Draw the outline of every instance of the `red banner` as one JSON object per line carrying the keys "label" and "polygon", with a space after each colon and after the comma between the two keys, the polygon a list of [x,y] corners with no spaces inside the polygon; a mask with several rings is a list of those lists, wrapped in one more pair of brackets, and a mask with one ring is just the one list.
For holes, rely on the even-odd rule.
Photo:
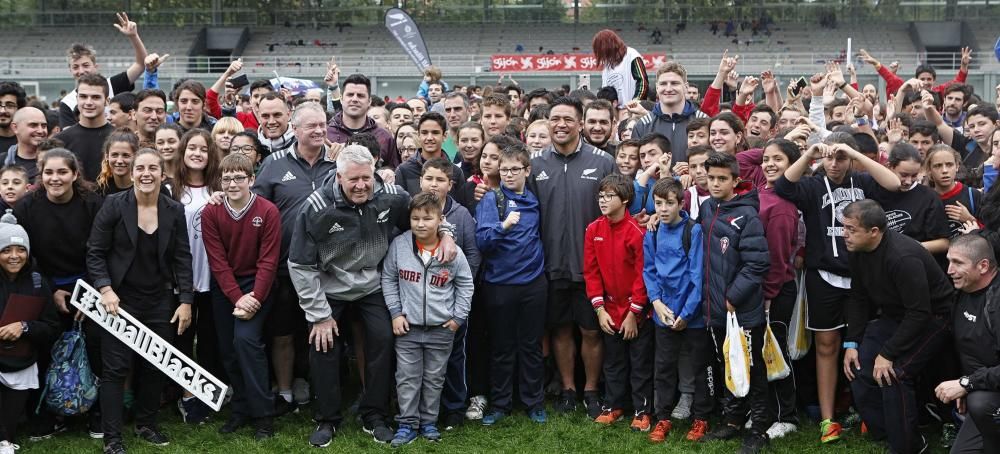
{"label": "red banner", "polygon": [[[598,66],[596,57],[592,54],[557,54],[553,55],[539,54],[500,54],[491,56],[491,72],[537,72],[570,71],[578,72],[585,71],[597,72],[601,70]],[[646,69],[652,70],[667,61],[666,54],[662,53],[651,53],[643,55]]]}

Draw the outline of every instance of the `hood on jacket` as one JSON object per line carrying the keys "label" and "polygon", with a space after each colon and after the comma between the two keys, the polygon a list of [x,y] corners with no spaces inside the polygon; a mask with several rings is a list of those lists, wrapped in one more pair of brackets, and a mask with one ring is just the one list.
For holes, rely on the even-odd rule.
{"label": "hood on jacket", "polygon": [[[346,134],[350,134],[351,130],[344,125],[343,118],[343,112],[339,112],[329,122],[328,126],[339,130]],[[354,131],[355,133],[362,132],[372,132],[377,126],[376,122],[370,117],[366,117],[364,126],[359,131]]]}
{"label": "hood on jacket", "polygon": [[665,114],[663,113],[659,102],[656,103],[652,112],[654,116],[663,121],[676,123],[684,121],[695,115],[699,110],[691,101],[685,100],[684,108],[680,114]]}
{"label": "hood on jacket", "polygon": [[[721,210],[726,211],[732,210],[741,207],[750,207],[759,212],[759,198],[757,190],[753,188],[749,182],[742,182],[737,185],[737,193],[734,198],[720,203],[720,201],[714,198],[707,199],[712,205],[713,211]],[[740,186],[749,186],[749,188],[740,193]]]}

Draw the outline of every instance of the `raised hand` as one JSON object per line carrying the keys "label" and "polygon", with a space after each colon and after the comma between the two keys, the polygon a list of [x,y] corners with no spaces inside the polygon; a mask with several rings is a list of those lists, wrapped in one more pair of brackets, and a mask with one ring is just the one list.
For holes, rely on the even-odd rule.
{"label": "raised hand", "polygon": [[873,66],[877,66],[880,62],[869,54],[865,49],[859,49],[859,55],[864,62]]}
{"label": "raised hand", "polygon": [[969,47],[963,47],[961,51],[961,68],[967,71],[972,59],[972,49]]}
{"label": "raised hand", "polygon": [[119,32],[128,37],[133,37],[138,36],[137,28],[137,24],[134,22],[129,20],[127,13],[123,12],[116,13],[118,23],[113,25],[118,29]]}
{"label": "raised hand", "polygon": [[243,66],[242,58],[238,58],[238,59],[232,62],[227,69],[226,72],[230,76],[237,73],[242,70]]}
{"label": "raised hand", "polygon": [[337,87],[339,82],[339,78],[340,72],[338,65],[336,63],[336,57],[331,57],[331,58],[327,65],[327,70],[324,79],[324,81],[328,87]]}
{"label": "raised hand", "polygon": [[822,96],[827,84],[827,75],[824,73],[818,73],[809,78],[810,85],[810,89],[812,96]]}
{"label": "raised hand", "polygon": [[778,83],[773,74],[772,70],[766,70],[760,74],[760,80],[764,91],[767,92],[778,91]]}
{"label": "raised hand", "polygon": [[732,57],[728,57],[728,49],[724,51],[719,67],[719,74],[723,74],[727,75],[734,71],[735,68],[738,63],[740,57],[737,55]]}
{"label": "raised hand", "polygon": [[830,80],[838,88],[846,83],[843,73],[840,67],[840,64],[834,61],[826,63],[827,76]]}

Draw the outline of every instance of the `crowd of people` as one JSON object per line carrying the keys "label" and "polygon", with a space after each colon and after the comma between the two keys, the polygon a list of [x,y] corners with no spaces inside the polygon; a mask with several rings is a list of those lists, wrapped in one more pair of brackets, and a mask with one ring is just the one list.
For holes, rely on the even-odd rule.
{"label": "crowd of people", "polygon": [[[116,26],[135,48],[136,62],[121,74],[102,76],[94,47],[74,44],[66,56],[76,84],[55,113],[28,99],[18,83],[0,80],[0,200],[8,213],[0,223],[0,310],[29,303],[42,307],[37,316],[0,326],[0,454],[13,452],[16,440],[49,438],[65,431],[70,420],[39,404],[52,344],[81,317],[68,299],[81,278],[100,291],[102,308],[114,315],[123,309],[232,387],[222,435],[249,428],[257,440],[274,436],[274,418],[311,407],[316,426],[307,443],[320,448],[330,444],[349,412],[377,442],[401,446],[421,438],[433,442],[461,424],[501,425],[521,409],[534,424],[581,409],[598,425],[622,425],[662,444],[678,421],[691,420],[682,443],[742,438],[741,453],[757,453],[815,417],[820,424],[816,443],[836,443],[853,426],[897,453],[923,453],[929,444],[919,427],[931,415],[955,433],[941,438],[955,453],[1000,452],[1000,334],[994,298],[1000,242],[1000,190],[993,186],[1000,166],[999,112],[964,83],[972,53],[965,50],[957,78],[938,86],[934,68],[921,65],[906,82],[862,49],[861,56],[887,81],[888,93],[857,85],[854,69],[832,62],[784,92],[771,71],[734,80],[740,57],[723,54],[715,80],[702,91],[689,82],[682,62],[668,61],[648,77],[614,31],[599,32],[593,49],[615,82],[598,90],[525,90],[516,83],[483,87],[448,86],[437,68],[428,68],[414,98],[385,104],[362,73],[342,77],[331,59],[321,91],[295,95],[267,80],[251,81],[244,96],[232,85],[243,64],[235,60],[211,87],[183,79],[167,91],[158,86],[157,70],[164,57],[146,51],[135,23],[122,13]],[[98,325],[85,320],[88,362],[100,381],[98,402],[83,416],[106,454],[124,454],[124,420],[132,418],[136,438],[161,446],[170,442],[156,418],[163,403],[176,404],[186,424],[203,425],[213,412]],[[747,344],[749,389],[739,392],[726,385],[728,342]],[[762,347],[772,337],[794,371],[783,378],[769,377]],[[812,351],[793,360],[788,349],[800,336],[812,336]],[[807,312],[804,325],[793,323],[796,306]],[[743,340],[726,330],[738,322]],[[360,395],[344,395],[360,382]]]}

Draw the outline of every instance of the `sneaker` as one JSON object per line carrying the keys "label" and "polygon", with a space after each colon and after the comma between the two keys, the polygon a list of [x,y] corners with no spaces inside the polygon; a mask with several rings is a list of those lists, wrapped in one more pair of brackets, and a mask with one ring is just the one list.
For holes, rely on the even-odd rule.
{"label": "sneaker", "polygon": [[729,440],[737,438],[740,434],[740,430],[738,427],[727,424],[721,424],[720,426],[703,436],[700,441],[704,442],[722,440]]}
{"label": "sneaker", "polygon": [[665,441],[670,432],[672,428],[672,421],[664,419],[657,422],[655,426],[648,436],[649,441],[655,443],[661,443]]}
{"label": "sneaker", "polygon": [[245,416],[234,413],[230,415],[229,419],[218,429],[218,433],[223,434],[230,434],[235,432],[243,427],[247,426],[249,422]]}
{"label": "sneaker", "polygon": [[954,423],[946,423],[942,425],[942,432],[940,440],[940,445],[942,448],[949,449],[953,446],[958,434],[958,429]]}
{"label": "sneaker", "polygon": [[538,424],[543,424],[547,422],[547,414],[544,408],[536,408],[536,409],[529,411],[528,415],[530,420]]}
{"label": "sneaker", "polygon": [[829,443],[838,441],[841,436],[842,428],[841,424],[828,419],[821,422],[821,435],[820,439],[821,443]]}
{"label": "sneaker", "polygon": [[439,442],[441,438],[441,434],[435,425],[431,424],[421,426],[420,430],[420,434],[423,438],[429,442]]}
{"label": "sneaker", "polygon": [[564,413],[574,412],[576,408],[576,391],[571,389],[564,389],[555,403],[554,408],[557,412]]}
{"label": "sneaker", "polygon": [[634,417],[630,425],[630,430],[637,432],[646,432],[650,431],[651,427],[651,418],[646,414],[639,414]]}
{"label": "sneaker", "polygon": [[50,424],[46,424],[36,427],[33,433],[29,437],[30,441],[35,442],[49,439],[58,434],[67,431],[67,426],[64,422],[56,421]]}
{"label": "sneaker", "polygon": [[21,448],[17,445],[5,440],[2,441],[0,441],[0,454],[15,454],[16,449],[17,450]]}
{"label": "sneaker", "polygon": [[744,437],[739,453],[740,454],[757,454],[763,451],[769,441],[766,435],[762,434],[750,434]]}
{"label": "sneaker", "polygon": [[691,408],[693,401],[693,394],[687,393],[682,393],[677,404],[670,415],[672,419],[685,420],[691,417]]}
{"label": "sneaker", "polygon": [[929,452],[930,450],[930,444],[926,438],[922,434],[921,436],[921,447],[917,452],[917,454],[924,454]]}
{"label": "sneaker", "polygon": [[94,412],[89,415],[88,421],[88,434],[90,438],[95,439],[103,439],[104,436],[102,422],[100,413]]}
{"label": "sneaker", "polygon": [[392,448],[397,448],[413,442],[418,437],[418,433],[412,429],[408,424],[400,424],[400,425],[394,436],[389,443]]}
{"label": "sneaker", "polygon": [[450,412],[446,413],[442,419],[442,424],[445,430],[449,431],[460,426],[464,421],[464,417],[461,413],[457,412]]}
{"label": "sneaker", "polygon": [[862,422],[860,414],[856,412],[852,407],[847,414],[842,416],[838,422],[842,425],[841,426],[842,430],[848,430],[859,426]]}
{"label": "sneaker", "polygon": [[690,429],[686,435],[686,439],[689,441],[696,442],[700,441],[706,434],[709,428],[707,420],[695,419]]}
{"label": "sneaker", "polygon": [[490,426],[494,425],[498,423],[506,417],[506,413],[500,410],[493,409],[488,412],[483,416],[482,421],[482,425],[486,426]]}
{"label": "sneaker", "polygon": [[279,395],[275,395],[274,400],[274,417],[277,418],[290,414],[298,413],[299,410],[298,405],[294,400],[290,402]]}
{"label": "sneaker", "polygon": [[103,448],[103,454],[126,454],[127,452],[124,446],[120,440],[115,440],[105,444]]}
{"label": "sneaker", "polygon": [[373,436],[374,441],[378,443],[388,443],[394,439],[394,434],[391,428],[383,421],[376,421],[370,426],[363,426],[363,431],[368,434]]}
{"label": "sneaker", "polygon": [[604,425],[610,425],[622,419],[624,412],[622,409],[604,409],[595,419],[594,417],[594,422]]}
{"label": "sneaker", "polygon": [[273,417],[262,417],[254,419],[254,425],[255,429],[254,440],[261,441],[271,438],[275,436]]}
{"label": "sneaker", "polygon": [[470,404],[465,414],[466,419],[473,420],[480,420],[483,418],[487,404],[487,398],[482,395],[472,396],[470,400]]}
{"label": "sneaker", "polygon": [[595,419],[602,414],[603,408],[598,391],[585,391],[583,403],[588,415],[591,419]]}
{"label": "sneaker", "polygon": [[165,446],[169,445],[169,440],[165,434],[158,429],[160,428],[153,426],[137,426],[135,429],[134,434],[138,437],[155,446]]}
{"label": "sneaker", "polygon": [[300,405],[304,405],[310,402],[311,398],[311,392],[309,382],[302,378],[294,378],[292,387],[293,395],[293,400]]}
{"label": "sneaker", "polygon": [[770,440],[781,438],[793,432],[797,431],[797,427],[795,424],[783,422],[775,422],[766,432]]}
{"label": "sneaker", "polygon": [[178,410],[180,411],[183,421],[188,424],[195,425],[200,425],[205,423],[209,416],[209,408],[198,399],[194,397],[189,398],[183,398],[177,401]]}
{"label": "sneaker", "polygon": [[336,433],[335,427],[329,423],[319,423],[309,439],[310,445],[320,448],[328,447]]}

